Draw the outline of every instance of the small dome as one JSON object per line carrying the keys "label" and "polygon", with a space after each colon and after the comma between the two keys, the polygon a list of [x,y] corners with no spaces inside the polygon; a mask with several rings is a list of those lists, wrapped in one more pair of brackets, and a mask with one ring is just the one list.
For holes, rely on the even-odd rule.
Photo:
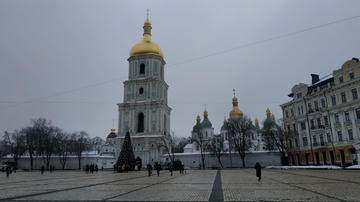
{"label": "small dome", "polygon": [[202,127],[205,128],[212,128],[212,123],[209,121],[208,117],[208,113],[206,109],[205,108],[204,114],[204,118],[201,124]]}
{"label": "small dome", "polygon": [[223,124],[221,128],[221,131],[229,129],[227,127],[227,122],[225,117],[224,120]]}
{"label": "small dome", "polygon": [[141,42],[133,46],[130,52],[130,57],[132,56],[151,55],[156,55],[161,57],[164,58],[163,53],[159,46],[151,40],[151,29],[152,29],[150,20],[147,18],[145,22],[143,27],[144,31],[143,38]]}
{"label": "small dome", "polygon": [[114,127],[113,129],[112,127],[111,131],[107,137],[108,138],[116,138],[116,135]]}

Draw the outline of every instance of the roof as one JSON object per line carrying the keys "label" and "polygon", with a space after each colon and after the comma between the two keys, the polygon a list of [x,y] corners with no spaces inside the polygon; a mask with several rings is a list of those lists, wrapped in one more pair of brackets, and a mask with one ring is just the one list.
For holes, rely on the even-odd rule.
{"label": "roof", "polygon": [[116,138],[116,134],[113,132],[109,133],[110,134],[106,137],[109,138]]}

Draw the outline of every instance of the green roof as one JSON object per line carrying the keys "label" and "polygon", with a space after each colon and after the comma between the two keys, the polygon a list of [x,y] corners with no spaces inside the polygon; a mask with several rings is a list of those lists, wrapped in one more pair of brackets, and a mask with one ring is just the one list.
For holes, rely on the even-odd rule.
{"label": "green roof", "polygon": [[227,126],[228,125],[224,123],[221,128],[221,132],[223,130],[228,130]]}
{"label": "green roof", "polygon": [[211,128],[212,127],[212,123],[209,121],[207,117],[205,117],[202,122],[201,125],[203,128]]}
{"label": "green roof", "polygon": [[196,132],[200,130],[202,126],[200,122],[198,122],[194,125],[193,130],[193,132]]}

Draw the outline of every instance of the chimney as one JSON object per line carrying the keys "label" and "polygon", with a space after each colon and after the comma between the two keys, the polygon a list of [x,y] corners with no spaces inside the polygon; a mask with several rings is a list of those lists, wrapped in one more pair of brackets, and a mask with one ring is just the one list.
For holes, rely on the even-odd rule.
{"label": "chimney", "polygon": [[312,84],[314,84],[318,82],[319,80],[320,82],[319,75],[315,74],[311,74],[312,80]]}

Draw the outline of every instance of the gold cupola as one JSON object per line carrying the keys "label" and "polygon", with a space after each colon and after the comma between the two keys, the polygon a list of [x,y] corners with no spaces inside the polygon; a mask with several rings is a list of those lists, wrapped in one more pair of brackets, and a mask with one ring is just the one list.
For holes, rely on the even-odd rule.
{"label": "gold cupola", "polygon": [[256,117],[255,122],[255,126],[259,126],[259,121]]}
{"label": "gold cupola", "polygon": [[200,115],[197,115],[196,121],[198,122],[196,123],[200,123],[201,120]]}
{"label": "gold cupola", "polygon": [[271,114],[271,117],[274,122],[275,120],[275,115],[273,114]]}
{"label": "gold cupola", "polygon": [[230,118],[241,118],[243,117],[243,113],[238,107],[238,100],[235,96],[235,94],[232,100],[233,108],[230,112],[229,114]]}
{"label": "gold cupola", "polygon": [[270,118],[271,117],[271,113],[269,109],[270,108],[267,108],[266,113],[267,118]]}
{"label": "gold cupola", "polygon": [[130,52],[130,57],[133,56],[152,55],[156,55],[161,57],[164,59],[163,53],[159,46],[151,40],[151,31],[152,27],[149,18],[148,14],[145,23],[144,21],[143,31],[144,29],[143,37],[142,41],[139,43],[133,46]]}

